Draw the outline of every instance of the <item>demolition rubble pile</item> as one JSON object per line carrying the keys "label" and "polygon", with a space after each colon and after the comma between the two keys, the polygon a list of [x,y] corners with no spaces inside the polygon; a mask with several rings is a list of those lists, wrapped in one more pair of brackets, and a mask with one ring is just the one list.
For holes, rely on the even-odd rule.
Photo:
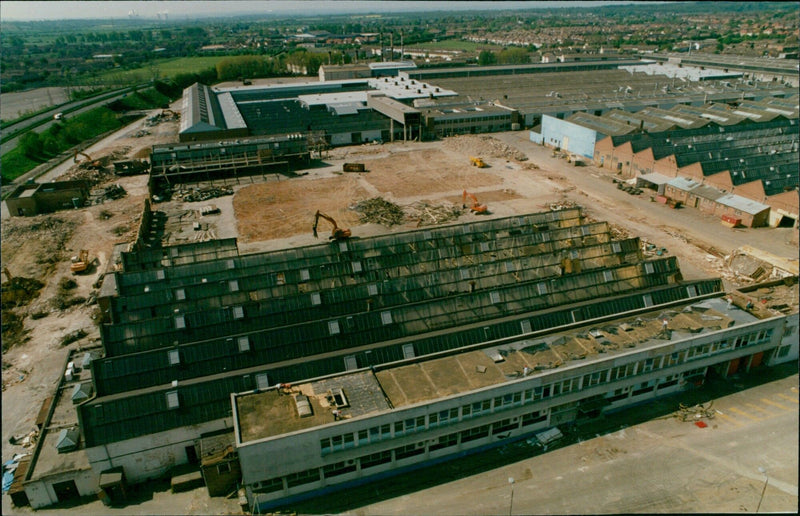
{"label": "demolition rubble pile", "polygon": [[682,404],[679,404],[679,410],[673,413],[673,417],[683,422],[695,422],[704,419],[713,419],[715,416],[715,411],[713,408],[713,401],[706,406],[702,404],[698,404],[691,407],[688,407]]}
{"label": "demolition rubble pile", "polygon": [[465,135],[450,137],[446,138],[443,145],[445,149],[460,152],[508,160],[525,161],[528,159],[525,154],[491,136]]}
{"label": "demolition rubble pile", "polygon": [[167,122],[180,119],[180,114],[178,113],[167,110],[162,111],[162,112],[149,117],[145,121],[145,126],[152,127],[157,125],[163,122]]}
{"label": "demolition rubble pile", "polygon": [[574,201],[567,199],[563,199],[555,203],[551,203],[546,207],[553,211],[557,211],[574,208],[576,207],[580,207],[580,205]]}
{"label": "demolition rubble pile", "polygon": [[460,207],[452,204],[433,204],[423,201],[418,201],[406,207],[406,216],[408,220],[417,220],[417,227],[435,225],[457,220],[463,212]]}
{"label": "demolition rubble pile", "polygon": [[179,190],[173,193],[173,197],[177,200],[185,202],[191,202],[204,201],[210,199],[234,194],[233,187],[224,186],[220,187],[210,186],[206,187],[183,187]]}
{"label": "demolition rubble pile", "polygon": [[44,287],[43,283],[36,279],[19,276],[15,276],[2,283],[2,304],[3,308],[18,306],[24,306],[39,295],[39,291]]}
{"label": "demolition rubble pile", "polygon": [[402,224],[404,220],[404,213],[401,207],[382,198],[378,197],[358,202],[350,208],[358,212],[361,223],[377,223],[389,227],[396,225]]}
{"label": "demolition rubble pile", "polygon": [[127,192],[123,187],[118,184],[112,184],[106,187],[92,189],[90,192],[90,196],[87,202],[87,205],[97,205],[105,203],[107,201],[120,199],[126,196]]}
{"label": "demolition rubble pile", "polygon": [[97,159],[87,160],[82,161],[69,169],[69,170],[58,178],[58,181],[62,181],[81,180],[86,181],[92,186],[100,184],[114,176],[114,172],[109,165],[114,161],[125,159],[126,154],[130,149],[130,147],[123,147]]}

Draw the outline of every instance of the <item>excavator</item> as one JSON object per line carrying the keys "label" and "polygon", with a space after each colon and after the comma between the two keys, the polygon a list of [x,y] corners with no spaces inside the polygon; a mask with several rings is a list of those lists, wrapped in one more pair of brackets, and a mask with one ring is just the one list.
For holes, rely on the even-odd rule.
{"label": "excavator", "polygon": [[332,224],[333,227],[331,235],[328,239],[341,240],[349,238],[352,234],[350,229],[345,229],[339,228],[336,222],[333,218],[318,211],[315,213],[315,220],[312,229],[314,237],[318,237],[317,229],[320,218],[324,219]]}
{"label": "excavator", "polygon": [[81,152],[77,150],[75,150],[73,159],[73,163],[78,163],[78,155],[82,156],[87,160],[85,161],[91,162],[92,160],[91,156],[83,152]]}
{"label": "excavator", "polygon": [[73,274],[77,274],[86,271],[89,265],[88,250],[82,249],[77,256],[72,257],[71,262],[70,269]]}
{"label": "excavator", "polygon": [[85,168],[102,169],[102,164],[100,160],[93,160],[93,158],[86,153],[75,150],[73,160],[74,163],[79,163],[78,158],[79,155],[85,158],[85,161],[80,162],[79,166]]}
{"label": "excavator", "polygon": [[466,202],[468,197],[472,201],[472,205],[470,207],[471,211],[477,214],[484,214],[488,213],[488,206],[484,204],[480,204],[474,194],[469,193],[464,189],[462,199],[462,208],[467,208]]}
{"label": "excavator", "polygon": [[486,168],[486,165],[484,161],[479,157],[470,157],[471,164],[479,168]]}

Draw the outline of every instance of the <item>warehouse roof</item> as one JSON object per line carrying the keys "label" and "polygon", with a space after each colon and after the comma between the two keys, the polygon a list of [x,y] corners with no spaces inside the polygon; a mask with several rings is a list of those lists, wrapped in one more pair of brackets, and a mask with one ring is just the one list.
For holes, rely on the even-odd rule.
{"label": "warehouse roof", "polygon": [[[95,446],[230,416],[230,393],[256,388],[262,389],[279,382],[289,382],[340,372],[350,363],[359,368],[399,360],[409,356],[421,356],[459,348],[472,343],[518,335],[522,333],[570,324],[576,320],[589,320],[614,314],[677,301],[696,295],[705,295],[721,292],[721,283],[718,279],[704,280],[667,285],[662,284],[663,274],[648,273],[650,288],[594,298],[576,304],[487,320],[401,339],[396,339],[357,348],[241,369],[231,370],[229,365],[237,363],[227,359],[212,359],[223,364],[222,372],[197,378],[183,379],[175,386],[168,383],[183,367],[167,373],[163,384],[94,398],[79,407],[88,446]],[[140,379],[146,379],[155,372],[147,369],[137,373]],[[168,399],[170,393],[180,410],[169,410]],[[126,388],[131,389],[142,385],[141,381]],[[662,269],[656,262],[654,272]]]}
{"label": "warehouse roof", "polygon": [[595,131],[605,136],[614,135],[626,134],[637,130],[638,128],[626,123],[608,117],[596,116],[592,114],[583,112],[579,112],[570,116],[566,120]]}
{"label": "warehouse roof", "polygon": [[725,205],[751,215],[756,215],[770,209],[771,208],[767,205],[733,194],[727,194],[716,199],[717,203]]}

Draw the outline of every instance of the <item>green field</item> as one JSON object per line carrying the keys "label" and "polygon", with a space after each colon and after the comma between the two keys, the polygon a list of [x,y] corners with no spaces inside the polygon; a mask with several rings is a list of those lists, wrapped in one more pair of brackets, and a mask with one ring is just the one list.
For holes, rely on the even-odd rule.
{"label": "green field", "polygon": [[228,56],[204,56],[202,57],[193,57],[173,58],[155,61],[143,67],[128,70],[118,69],[110,70],[99,75],[98,82],[103,83],[116,83],[123,84],[148,81],[152,79],[154,73],[158,73],[158,78],[166,78],[185,73],[194,73],[214,67],[218,61],[226,58]]}
{"label": "green field", "polygon": [[469,41],[452,39],[434,42],[427,42],[415,46],[419,48],[430,50],[459,50],[469,52],[477,52],[484,49],[493,50],[498,50],[503,48],[502,46],[485,43],[477,43]]}

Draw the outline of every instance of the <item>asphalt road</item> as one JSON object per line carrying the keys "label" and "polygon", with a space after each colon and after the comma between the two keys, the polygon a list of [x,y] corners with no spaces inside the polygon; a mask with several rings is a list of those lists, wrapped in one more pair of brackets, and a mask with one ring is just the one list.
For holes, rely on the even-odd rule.
{"label": "asphalt road", "polygon": [[0,156],[16,148],[20,136],[29,130],[36,128],[40,133],[49,127],[54,123],[53,116],[57,113],[61,112],[65,113],[65,117],[71,117],[88,111],[97,107],[111,103],[127,94],[128,88],[110,94],[106,93],[93,99],[85,99],[64,104],[53,108],[46,112],[16,123],[4,128],[2,132],[3,136],[13,134],[17,135],[0,144]]}

